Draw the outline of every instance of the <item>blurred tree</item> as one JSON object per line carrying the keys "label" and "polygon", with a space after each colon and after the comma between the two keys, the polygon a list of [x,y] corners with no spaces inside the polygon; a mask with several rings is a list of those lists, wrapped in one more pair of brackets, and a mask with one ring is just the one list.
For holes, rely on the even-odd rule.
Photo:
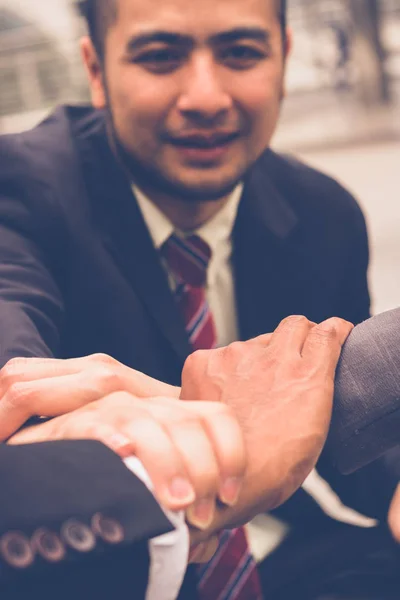
{"label": "blurred tree", "polygon": [[358,74],[357,81],[357,92],[362,102],[368,106],[375,106],[381,104],[387,104],[391,103],[390,82],[385,68],[386,54],[382,38],[382,27],[383,19],[382,0],[349,0],[348,5],[353,22],[354,40],[354,58]]}

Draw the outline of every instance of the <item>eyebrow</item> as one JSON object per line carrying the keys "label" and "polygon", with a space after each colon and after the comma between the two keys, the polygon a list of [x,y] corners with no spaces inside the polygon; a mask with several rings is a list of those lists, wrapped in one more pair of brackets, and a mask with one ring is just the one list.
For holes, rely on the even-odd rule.
{"label": "eyebrow", "polygon": [[243,38],[266,43],[270,40],[271,35],[269,31],[265,29],[256,27],[239,27],[241,28],[236,28],[229,31],[219,33],[215,35],[210,38],[211,42],[222,43],[229,43],[241,40]]}
{"label": "eyebrow", "polygon": [[[128,42],[127,46],[127,50],[131,52],[139,50],[152,43],[163,43],[169,45],[178,45],[188,47],[193,47],[195,43],[192,37],[184,34],[174,32],[170,32],[162,30],[157,30],[146,33],[142,33],[132,37]],[[210,37],[209,40],[212,44],[230,43],[244,39],[248,39],[265,43],[268,43],[270,39],[270,32],[262,28],[254,27],[240,27],[224,32],[218,33]]]}

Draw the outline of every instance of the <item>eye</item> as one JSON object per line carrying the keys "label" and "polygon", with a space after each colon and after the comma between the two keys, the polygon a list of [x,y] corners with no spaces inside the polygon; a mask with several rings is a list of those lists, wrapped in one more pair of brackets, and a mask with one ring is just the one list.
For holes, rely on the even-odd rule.
{"label": "eye", "polygon": [[158,49],[150,50],[140,55],[134,59],[134,62],[142,65],[146,69],[152,72],[162,74],[171,72],[177,69],[183,63],[185,56],[183,52],[175,49],[167,48],[160,48]]}
{"label": "eye", "polygon": [[224,49],[221,53],[221,60],[230,67],[236,69],[248,69],[254,66],[266,58],[266,53],[252,46],[241,44]]}

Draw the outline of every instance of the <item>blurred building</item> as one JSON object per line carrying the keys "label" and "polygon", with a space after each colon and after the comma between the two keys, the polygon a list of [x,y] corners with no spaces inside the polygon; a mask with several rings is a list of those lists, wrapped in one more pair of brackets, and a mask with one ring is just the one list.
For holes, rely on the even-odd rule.
{"label": "blurred building", "polygon": [[69,100],[73,101],[84,98],[86,94],[86,85],[80,64],[77,42],[77,20],[71,9],[71,2],[66,0],[0,0],[0,131],[2,121],[12,124],[14,115],[23,124],[25,115],[28,124],[45,110],[59,102]]}

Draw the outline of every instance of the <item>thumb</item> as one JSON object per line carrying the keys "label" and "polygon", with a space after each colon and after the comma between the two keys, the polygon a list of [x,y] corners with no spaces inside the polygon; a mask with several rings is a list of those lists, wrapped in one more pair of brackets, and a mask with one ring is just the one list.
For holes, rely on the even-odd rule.
{"label": "thumb", "polygon": [[399,484],[393,497],[389,511],[388,518],[388,524],[392,534],[395,540],[400,544],[400,484]]}

